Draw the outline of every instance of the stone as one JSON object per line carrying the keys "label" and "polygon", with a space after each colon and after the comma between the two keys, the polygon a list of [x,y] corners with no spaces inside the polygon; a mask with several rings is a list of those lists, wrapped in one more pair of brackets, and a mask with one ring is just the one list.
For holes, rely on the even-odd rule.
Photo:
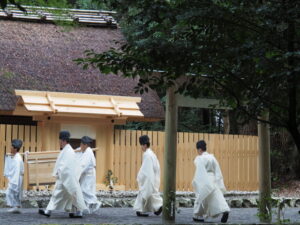
{"label": "stone", "polygon": [[242,206],[242,200],[238,199],[232,199],[230,202],[229,206],[232,208],[241,208]]}
{"label": "stone", "polygon": [[177,200],[179,207],[192,207],[193,206],[192,202],[190,198],[181,198],[183,197],[180,198]]}
{"label": "stone", "polygon": [[128,207],[133,207],[135,202],[135,199],[128,199],[127,201]]}
{"label": "stone", "polygon": [[38,208],[38,204],[36,200],[24,200],[26,201],[22,201],[22,207],[25,208]]}
{"label": "stone", "polygon": [[248,199],[243,199],[242,202],[242,207],[245,208],[250,208],[257,207],[257,205],[255,199],[250,199],[252,198]]}
{"label": "stone", "polygon": [[102,204],[102,207],[114,207],[114,200],[112,199],[103,199],[101,200]]}
{"label": "stone", "polygon": [[294,207],[300,207],[300,199],[299,198],[295,200]]}
{"label": "stone", "polygon": [[4,198],[0,198],[0,208],[6,208],[7,207],[6,202]]}
{"label": "stone", "polygon": [[286,198],[282,200],[283,203],[285,207],[292,207],[292,199],[290,198]]}

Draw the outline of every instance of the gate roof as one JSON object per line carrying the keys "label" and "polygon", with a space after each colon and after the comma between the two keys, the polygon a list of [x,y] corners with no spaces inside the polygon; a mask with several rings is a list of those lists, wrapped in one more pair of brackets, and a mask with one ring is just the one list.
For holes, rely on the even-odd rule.
{"label": "gate roof", "polygon": [[21,115],[29,115],[31,116],[42,115],[73,116],[87,117],[112,118],[116,117],[119,118],[136,118],[143,117],[143,114],[137,104],[141,101],[141,97],[128,97],[124,96],[102,95],[71,93],[57,92],[41,91],[23,90],[15,90],[15,95],[20,96],[14,114]]}

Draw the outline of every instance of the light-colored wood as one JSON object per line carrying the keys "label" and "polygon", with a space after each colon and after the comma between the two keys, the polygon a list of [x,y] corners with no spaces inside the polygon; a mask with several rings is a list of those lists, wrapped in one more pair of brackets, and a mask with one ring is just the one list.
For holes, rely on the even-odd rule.
{"label": "light-colored wood", "polygon": [[[6,153],[10,153],[11,152],[11,148],[12,132],[12,125],[6,125],[6,130],[5,134],[6,132],[5,147],[5,151]],[[8,184],[7,180],[8,179],[5,179],[4,186],[6,189]]]}
{"label": "light-colored wood", "polygon": [[1,150],[0,159],[0,165],[1,163],[0,170],[0,188],[4,187],[5,185],[5,180],[3,176],[4,169],[5,157],[4,159],[5,153],[5,126],[4,124],[0,124],[0,152]]}
{"label": "light-colored wood", "polygon": [[[218,161],[222,170],[226,186],[228,190],[232,190],[251,191],[258,190],[257,159],[258,150],[257,144],[258,136],[229,135],[194,133],[178,133],[178,142],[177,149],[178,153],[177,162],[177,180],[176,184],[177,190],[184,191],[193,191],[192,182],[195,168],[193,162],[197,154],[195,145],[198,140],[204,139],[207,143],[208,152],[214,154]],[[136,182],[136,175],[141,165],[142,159],[142,153],[137,139],[144,134],[148,134],[151,139],[151,147],[156,154],[160,162],[161,168],[161,174],[163,174],[163,156],[164,132],[133,131],[115,130],[115,140],[113,150],[115,155],[113,165],[113,170],[118,178],[120,185],[125,185],[126,190],[133,189],[130,187],[138,188]],[[126,179],[128,179],[128,160],[130,160],[130,185]],[[128,141],[129,136],[128,132],[131,132],[131,142]],[[161,177],[161,191],[164,181]],[[136,168],[134,177],[132,168]],[[127,158],[131,152],[131,158]]]}
{"label": "light-colored wood", "polygon": [[114,153],[110,154],[112,143],[113,132],[113,128],[112,125],[98,125],[96,128],[96,148],[100,149],[96,152],[96,162],[97,166],[96,167],[96,177],[97,183],[103,183],[105,179],[105,177],[108,171],[111,167],[113,162],[112,161],[113,154]]}
{"label": "light-colored wood", "polygon": [[[208,152],[213,153],[218,160],[222,169],[224,180],[228,190],[238,190],[249,191],[258,189],[258,138],[255,136],[231,135],[208,134],[198,133],[178,133],[178,146],[177,190],[184,191],[193,191],[191,183],[194,173],[194,165],[193,161],[197,154],[195,145],[198,140],[204,139],[207,143]],[[117,185],[123,185],[128,190],[138,190],[136,177],[142,161],[142,153],[138,139],[143,134],[148,134],[151,139],[151,147],[156,154],[159,160],[161,169],[161,191],[164,183],[162,177],[164,169],[163,165],[164,153],[164,132],[129,131],[117,130],[113,131],[112,125],[108,125],[98,126],[97,131],[96,145],[99,150],[96,153],[97,166],[96,168],[98,184],[103,184],[106,173],[110,168],[113,172],[113,176],[117,177],[118,181]],[[58,134],[59,128],[55,125],[47,127],[50,133],[49,140],[53,139],[55,143],[54,147],[41,152],[41,126],[20,126],[6,125],[0,124],[0,144],[3,154],[0,154],[0,161],[4,166],[4,155],[10,153],[11,141],[13,137],[19,138],[23,137],[24,146],[23,151],[29,151],[28,160],[34,160],[38,154],[39,161],[48,161],[56,158],[59,152],[58,139]],[[27,177],[28,170],[33,170],[35,164],[27,164],[24,160],[25,164],[24,188],[36,183],[36,178],[31,176]],[[6,188],[7,182],[3,175],[3,165],[0,169],[0,188]],[[42,186],[43,180],[38,174],[38,181]],[[49,169],[48,179],[52,180],[51,173],[51,169]],[[25,165],[30,165],[28,169]]]}
{"label": "light-colored wood", "polygon": [[120,143],[120,167],[121,165],[120,172],[120,183],[118,184],[124,184],[126,187],[125,176],[125,172],[126,166],[125,168],[125,163],[126,157],[125,159],[126,153],[126,147],[125,143],[126,137],[126,132],[125,130],[121,130],[121,134],[120,138],[121,142]]}
{"label": "light-colored wood", "polygon": [[42,121],[38,122],[38,129],[41,129],[41,135],[40,139],[36,139],[41,141],[41,145],[42,151],[48,151],[52,149],[59,149],[59,143],[58,136],[60,129],[60,124],[56,123],[49,122],[45,121]]}
{"label": "light-colored wood", "polygon": [[132,163],[129,162],[130,166],[130,178],[131,176],[130,183],[130,190],[136,190],[136,184],[135,179],[137,175],[137,156],[136,151],[140,150],[137,148],[138,146],[137,134],[135,130],[131,131],[131,161]]}
{"label": "light-colored wood", "polygon": [[[119,178],[120,170],[120,143],[120,131],[118,130],[117,129],[114,133],[114,143],[111,150],[114,152],[113,157],[113,166],[112,171],[114,176]],[[118,178],[118,183],[119,185],[120,181]]]}
{"label": "light-colored wood", "polygon": [[24,152],[24,129],[25,129],[24,125],[19,125],[18,128],[17,132],[18,132],[17,138],[23,141],[23,144],[19,152],[21,153]]}
{"label": "light-colored wood", "polygon": [[[21,98],[18,102],[18,107],[16,107],[14,114],[22,115],[23,113],[28,115],[28,112],[24,112],[24,108],[31,113],[32,116],[39,115],[42,113],[46,113],[50,115],[62,115],[66,114],[69,116],[79,115],[85,118],[95,115],[118,117],[144,117],[137,104],[141,101],[141,97],[127,97],[119,96],[97,95],[85,94],[54,92],[36,91],[22,90],[15,90],[15,94],[20,96]],[[22,110],[22,105],[24,106]]]}
{"label": "light-colored wood", "polygon": [[132,145],[131,132],[129,131],[127,131],[125,135],[126,135],[125,144],[126,142],[125,157],[125,161],[124,159],[125,165],[125,186],[127,190],[130,190],[131,188],[131,180],[135,179],[132,177],[131,176],[131,169],[132,151]]}

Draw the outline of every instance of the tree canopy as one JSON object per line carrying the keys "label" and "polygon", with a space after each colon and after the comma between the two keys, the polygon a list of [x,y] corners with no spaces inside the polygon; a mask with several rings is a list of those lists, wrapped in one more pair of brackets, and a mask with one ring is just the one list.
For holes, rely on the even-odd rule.
{"label": "tree canopy", "polygon": [[[179,92],[196,98],[206,96],[221,98],[222,102],[236,110],[238,118],[246,120],[254,119],[266,112],[270,112],[270,120],[264,122],[288,129],[300,152],[300,111],[299,100],[300,90],[299,38],[300,8],[299,1],[289,0],[278,1],[262,0],[247,1],[239,0],[124,0],[90,0],[94,3],[105,4],[106,7],[116,10],[119,23],[124,35],[124,43],[119,43],[119,47],[100,54],[92,50],[86,51],[86,58],[76,60],[85,68],[91,65],[96,66],[102,72],[120,74],[127,77],[139,77],[139,84],[136,90],[142,93],[150,88],[158,90],[165,89],[176,84]],[[7,3],[18,4],[27,1],[1,0],[1,7],[5,8]],[[75,1],[63,1],[69,3]]]}
{"label": "tree canopy", "polygon": [[114,73],[129,77],[135,77],[139,76],[140,80],[137,90],[142,93],[150,88],[160,90],[176,84],[179,92],[196,98],[206,96],[219,97],[225,104],[230,106],[238,112],[238,117],[245,120],[256,119],[264,113],[270,112],[270,120],[264,121],[273,125],[286,128],[293,138],[300,152],[300,133],[298,128],[300,124],[300,86],[299,71],[300,9],[299,1],[288,0],[282,1],[191,0],[187,1],[183,0],[108,0],[107,4],[117,11],[118,20],[124,36],[124,42],[119,44],[120,48],[101,53],[90,50],[86,52],[86,58],[76,60],[79,64],[83,64],[85,68],[92,64],[104,73]]}

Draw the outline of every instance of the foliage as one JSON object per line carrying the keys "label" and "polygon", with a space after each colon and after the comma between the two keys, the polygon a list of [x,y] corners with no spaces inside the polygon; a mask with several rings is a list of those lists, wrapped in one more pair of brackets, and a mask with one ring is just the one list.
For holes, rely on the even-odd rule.
{"label": "foliage", "polygon": [[[113,176],[113,174],[112,170],[108,170],[106,175],[105,178],[104,184],[108,186],[110,186],[116,184],[118,182],[118,178]],[[112,186],[111,188],[113,188]]]}
{"label": "foliage", "polygon": [[22,5],[20,4],[25,5],[35,6],[48,7],[65,8],[69,8],[70,6],[67,1],[68,0],[18,0],[0,0],[1,5],[0,3],[2,9],[5,9],[9,3],[10,4],[17,6],[20,10],[25,11],[26,11],[24,7],[20,6]]}
{"label": "foliage", "polygon": [[[220,111],[212,110],[207,110],[195,108],[178,108],[178,126],[177,128],[178,132],[184,132],[219,133],[224,133],[224,128],[222,122],[219,117],[223,115],[218,112]],[[164,131],[165,127],[164,128],[165,120],[153,122],[129,122],[124,125],[118,125],[114,127],[117,129],[141,130]],[[204,119],[203,117],[203,112],[209,112],[208,118]]]}
{"label": "foliage", "polygon": [[269,110],[271,116],[269,121],[263,121],[273,125],[286,128],[290,132],[300,152],[300,135],[298,127],[300,123],[300,105],[298,101],[300,97],[299,61],[300,52],[299,45],[300,5],[295,1],[244,1],[228,0],[224,1],[214,0],[158,0],[154,1],[144,0],[111,0],[107,3],[118,11],[118,19],[126,40],[118,49],[112,49],[104,53],[97,53],[92,50],[86,51],[86,58],[76,60],[85,67],[92,64],[104,73],[121,73],[126,77],[141,77],[136,90],[142,94],[150,88],[160,90],[176,84],[179,92],[195,97],[212,96],[222,99],[222,102],[236,110],[238,118],[245,120],[254,119]]}
{"label": "foliage", "polygon": [[257,215],[261,222],[268,223],[270,223],[272,220],[272,209],[271,204],[273,199],[271,197],[271,193],[270,195],[261,197],[259,202],[258,203],[258,210]]}
{"label": "foliage", "polygon": [[16,6],[23,11],[26,9],[22,7],[22,5],[37,6],[45,7],[66,8],[72,8],[87,9],[102,10],[107,9],[107,8],[106,4],[102,1],[96,0],[0,0],[1,6],[4,10],[7,6],[7,4],[11,4]]}
{"label": "foliage", "polygon": [[106,10],[107,8],[106,4],[105,3],[101,1],[91,0],[75,0],[73,5],[74,5],[75,8],[84,9],[102,10]]}
{"label": "foliage", "polygon": [[289,133],[285,130],[281,128],[271,128],[271,133],[270,137],[271,141],[271,159],[272,181],[273,185],[277,186],[284,183],[288,180],[294,179],[295,177],[299,177],[300,171],[300,159],[299,154],[295,148],[293,141]]}

